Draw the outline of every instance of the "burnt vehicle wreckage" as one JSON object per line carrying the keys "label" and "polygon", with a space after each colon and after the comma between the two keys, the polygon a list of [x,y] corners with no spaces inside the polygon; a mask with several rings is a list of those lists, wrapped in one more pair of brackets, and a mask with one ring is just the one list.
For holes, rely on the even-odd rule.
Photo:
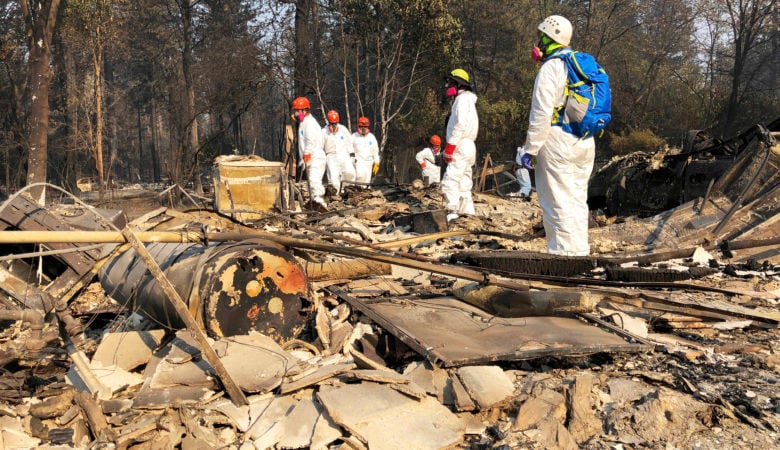
{"label": "burnt vehicle wreckage", "polygon": [[698,198],[707,198],[713,187],[714,182],[737,164],[743,163],[739,155],[753,155],[752,149],[760,144],[772,148],[767,141],[773,132],[780,130],[780,117],[767,126],[757,124],[729,139],[723,140],[713,138],[708,130],[693,130],[685,137],[682,148],[674,152],[659,152],[653,155],[642,152],[635,152],[619,158],[615,158],[596,172],[589,183],[589,204],[593,208],[605,207],[611,216],[635,216],[645,217],[657,214]]}
{"label": "burnt vehicle wreckage", "polygon": [[[97,209],[66,193],[64,202],[42,207],[18,192],[0,206],[0,362],[0,448],[45,446],[105,448],[566,448],[617,445],[692,445],[691,429],[712,446],[719,439],[710,430],[727,428],[753,445],[777,442],[780,408],[776,385],[780,368],[777,303],[780,298],[780,147],[775,143],[780,120],[720,142],[694,132],[689,146],[674,154],[626,156],[607,165],[593,177],[590,198],[623,218],[591,229],[594,253],[587,257],[560,257],[541,253],[538,205],[475,192],[478,216],[447,224],[436,187],[388,186],[375,189],[347,189],[328,211],[294,210],[289,206],[299,188],[278,172],[283,165],[233,157],[214,169],[217,210],[159,207],[165,196],[145,196],[145,211],[130,220],[123,209]],[[719,365],[734,355],[744,355],[736,364],[752,381],[750,391],[720,384],[728,372]],[[242,177],[266,180],[254,193]],[[735,340],[731,333],[748,333],[746,343]]]}

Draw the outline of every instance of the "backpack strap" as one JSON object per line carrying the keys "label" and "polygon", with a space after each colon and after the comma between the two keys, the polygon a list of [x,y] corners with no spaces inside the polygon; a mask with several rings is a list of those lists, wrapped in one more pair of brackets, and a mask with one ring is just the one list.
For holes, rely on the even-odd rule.
{"label": "backpack strap", "polygon": [[564,102],[561,106],[554,108],[551,123],[553,125],[561,126],[563,121],[563,115],[570,93],[570,89],[582,84],[582,81],[571,85],[570,67],[571,63],[567,60],[573,59],[573,55],[575,52],[569,48],[562,48],[555,51],[544,60],[545,62],[553,58],[560,58],[564,63],[567,69],[567,79],[564,88]]}

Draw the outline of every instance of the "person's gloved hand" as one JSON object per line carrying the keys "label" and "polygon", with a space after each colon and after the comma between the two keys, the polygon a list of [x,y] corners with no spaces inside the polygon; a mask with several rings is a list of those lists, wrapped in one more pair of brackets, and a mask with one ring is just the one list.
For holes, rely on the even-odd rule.
{"label": "person's gloved hand", "polygon": [[447,143],[444,150],[443,154],[443,158],[445,162],[450,163],[452,163],[454,159],[453,155],[456,148],[456,146],[452,144],[448,143]]}
{"label": "person's gloved hand", "polygon": [[421,168],[424,169],[427,167],[427,163],[424,159],[420,164]]}
{"label": "person's gloved hand", "polygon": [[308,165],[311,159],[311,154],[309,153],[304,153],[303,156],[304,162]]}
{"label": "person's gloved hand", "polygon": [[515,165],[519,166],[515,168],[513,168],[513,172],[518,168],[522,167],[522,165],[521,158],[524,153],[524,147],[520,146],[522,147],[517,147],[516,152]]}
{"label": "person's gloved hand", "polygon": [[521,156],[520,160],[520,164],[521,164],[523,168],[530,170],[534,169],[532,162],[533,155],[531,155],[527,153],[526,153]]}
{"label": "person's gloved hand", "polygon": [[372,174],[375,175],[378,173],[379,167],[379,163],[374,162],[372,168]]}

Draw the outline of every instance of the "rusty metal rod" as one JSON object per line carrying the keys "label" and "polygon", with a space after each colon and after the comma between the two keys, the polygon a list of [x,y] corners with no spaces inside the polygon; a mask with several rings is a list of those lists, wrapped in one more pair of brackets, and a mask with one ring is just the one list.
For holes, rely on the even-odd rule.
{"label": "rusty metal rod", "polygon": [[[218,241],[240,241],[259,237],[289,247],[302,248],[374,260],[422,270],[468,280],[520,290],[529,290],[529,283],[499,278],[486,271],[438,263],[414,260],[406,257],[381,254],[374,250],[370,251],[362,249],[341,246],[309,240],[293,238],[263,231],[246,231],[235,233],[216,232],[203,234],[195,232],[149,231],[133,233],[139,242],[195,242]],[[47,231],[0,231],[0,243],[60,243],[65,242],[92,243],[96,242],[115,243],[127,242],[122,232],[104,231],[85,231],[69,232]]]}

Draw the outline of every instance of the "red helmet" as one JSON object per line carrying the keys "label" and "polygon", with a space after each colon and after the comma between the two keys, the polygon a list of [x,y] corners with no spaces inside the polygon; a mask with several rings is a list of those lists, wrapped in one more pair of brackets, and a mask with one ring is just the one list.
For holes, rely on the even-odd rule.
{"label": "red helmet", "polygon": [[366,117],[359,117],[358,120],[358,127],[369,127],[370,125],[369,119]]}
{"label": "red helmet", "polygon": [[429,142],[432,146],[440,146],[441,144],[441,139],[437,134],[436,136],[435,134],[431,136]]}
{"label": "red helmet", "polygon": [[337,124],[340,120],[338,112],[334,110],[330,110],[327,114],[327,119],[329,123],[333,124]]}
{"label": "red helmet", "polygon": [[309,100],[305,97],[298,97],[293,100],[292,105],[292,109],[295,110],[310,109],[310,104]]}

